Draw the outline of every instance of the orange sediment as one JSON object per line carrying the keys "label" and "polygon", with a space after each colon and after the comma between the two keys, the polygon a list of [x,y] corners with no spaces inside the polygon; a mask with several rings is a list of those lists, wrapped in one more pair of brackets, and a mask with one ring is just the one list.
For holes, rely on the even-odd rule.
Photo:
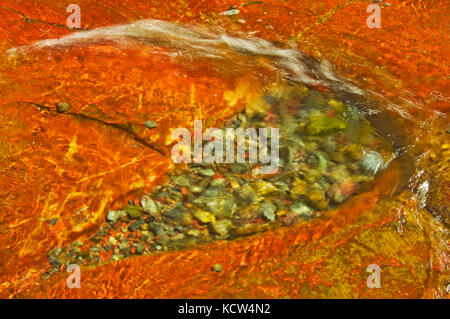
{"label": "orange sediment", "polygon": [[[67,289],[64,271],[41,282],[41,276],[48,268],[47,253],[51,248],[94,233],[103,221],[108,209],[118,207],[164,181],[171,166],[168,138],[171,127],[191,127],[194,119],[207,118],[211,127],[242,108],[241,100],[231,108],[223,98],[226,91],[234,91],[239,84],[234,77],[200,62],[197,69],[172,63],[170,59],[155,60],[150,51],[139,45],[119,51],[101,44],[64,51],[53,50],[51,56],[45,51],[34,52],[32,58],[12,59],[5,53],[10,48],[49,38],[57,38],[74,31],[65,28],[67,1],[4,1],[0,6],[0,205],[0,297],[87,298],[143,298],[235,297],[250,298],[322,298],[326,297],[383,298],[442,297],[448,269],[448,244],[443,236],[445,227],[423,209],[419,209],[407,190],[385,199],[402,176],[401,164],[394,163],[378,180],[374,189],[351,200],[338,209],[312,221],[230,242],[218,242],[193,249],[135,257],[96,266],[82,267],[82,289]],[[79,0],[82,11],[82,28],[93,28],[151,18],[223,29],[234,35],[248,34],[285,44],[296,45],[298,49],[334,64],[339,73],[353,80],[361,87],[388,97],[406,112],[424,121],[435,116],[434,110],[448,113],[449,42],[446,27],[448,9],[442,1],[390,1],[391,5],[382,8],[382,29],[370,29],[365,25],[367,1],[269,1],[238,7],[241,11],[236,19],[218,15],[236,3],[232,1],[123,2]],[[382,289],[367,289],[367,267],[377,263],[382,269]],[[72,108],[66,113],[56,112],[56,102],[68,101]],[[143,125],[148,119],[158,123],[158,130],[147,130]],[[211,272],[211,266],[218,263],[224,267],[221,273]],[[250,73],[243,80],[257,83]],[[271,81],[276,75],[266,71]]]}

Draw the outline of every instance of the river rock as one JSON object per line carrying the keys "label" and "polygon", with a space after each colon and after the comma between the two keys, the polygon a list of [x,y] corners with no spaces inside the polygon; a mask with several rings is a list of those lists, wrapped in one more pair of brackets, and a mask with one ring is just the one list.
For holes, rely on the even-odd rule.
{"label": "river rock", "polygon": [[194,212],[194,217],[202,223],[205,224],[214,222],[216,219],[214,215],[207,211],[201,210],[199,209]]}
{"label": "river rock", "polygon": [[258,224],[252,223],[248,223],[233,229],[233,235],[238,236],[246,236],[261,232],[267,230],[269,224],[267,223]]}
{"label": "river rock", "polygon": [[252,222],[257,219],[260,215],[261,213],[259,207],[256,205],[250,205],[238,210],[235,216],[234,220],[235,222],[240,224]]}
{"label": "river rock", "polygon": [[143,254],[144,252],[144,245],[141,243],[136,243],[132,245],[135,247],[136,247],[136,252],[139,254]]}
{"label": "river rock", "polygon": [[328,206],[328,200],[326,199],[325,192],[319,187],[312,187],[314,188],[310,188],[307,195],[309,200],[313,203],[316,208],[322,210],[326,209]]}
{"label": "river rock", "polygon": [[342,192],[341,187],[336,183],[331,186],[327,192],[328,197],[333,201],[338,204],[343,202],[346,198],[346,195]]}
{"label": "river rock", "polygon": [[345,161],[345,157],[343,153],[341,152],[335,151],[337,152],[333,152],[329,155],[331,160],[336,163],[344,163]]}
{"label": "river rock", "polygon": [[116,222],[119,219],[125,216],[126,216],[126,212],[122,210],[109,210],[107,216],[107,221],[108,221],[112,223]]}
{"label": "river rock", "polygon": [[108,244],[112,246],[115,246],[117,244],[117,240],[114,236],[110,236],[108,240]]}
{"label": "river rock", "polygon": [[191,183],[190,179],[188,175],[184,174],[185,175],[181,175],[174,178],[173,181],[176,185],[184,187],[189,187]]}
{"label": "river rock", "polygon": [[150,129],[156,128],[157,127],[157,123],[153,122],[155,121],[149,120],[145,122],[144,125],[146,127]]}
{"label": "river rock", "polygon": [[222,218],[230,218],[234,215],[236,208],[236,204],[233,198],[231,197],[225,196],[223,197],[215,198],[211,200],[206,203],[207,210],[213,213],[216,217],[217,218],[221,219]]}
{"label": "river rock", "polygon": [[303,195],[306,195],[308,186],[308,183],[305,181],[299,178],[295,178],[295,179],[292,185],[291,194],[293,198],[297,198]]}
{"label": "river rock", "polygon": [[227,176],[229,183],[229,184],[233,190],[235,190],[241,187],[241,186],[237,179],[231,176]]}
{"label": "river rock", "polygon": [[[324,108],[328,106],[328,103],[323,94],[318,91],[318,90],[313,89],[308,91],[308,95],[303,99],[301,103],[304,108],[313,108],[315,109],[320,108]],[[301,110],[303,109],[302,107]]]}
{"label": "river rock", "polygon": [[169,229],[167,225],[163,223],[155,222],[154,223],[150,223],[149,226],[150,229],[156,236],[161,237],[166,237]]}
{"label": "river rock", "polygon": [[206,177],[211,177],[215,175],[215,174],[214,170],[210,168],[205,168],[207,169],[202,169],[198,170],[198,173],[203,176]]}
{"label": "river rock", "polygon": [[127,249],[128,247],[128,242],[129,241],[125,240],[121,242],[120,243],[118,248],[122,251]]}
{"label": "river rock", "polygon": [[163,214],[164,217],[176,222],[177,223],[183,225],[189,225],[193,223],[193,219],[191,215],[187,212],[186,211],[184,207],[180,202]]}
{"label": "river rock", "polygon": [[262,196],[270,196],[275,195],[279,193],[279,190],[272,184],[263,180],[258,180],[257,182],[253,184],[253,188],[254,188],[257,195]]}
{"label": "river rock", "polygon": [[168,189],[169,197],[176,201],[180,201],[183,197],[183,194],[179,191],[173,188],[170,188]]}
{"label": "river rock", "polygon": [[238,199],[242,202],[246,204],[250,204],[256,201],[257,197],[257,195],[254,190],[249,184],[245,184],[236,190],[235,193]]}
{"label": "river rock", "polygon": [[223,178],[219,178],[211,180],[210,185],[213,187],[221,187],[225,186],[226,180]]}
{"label": "river rock", "polygon": [[218,272],[222,272],[222,265],[220,264],[215,264],[212,268],[213,271]]}
{"label": "river rock", "polygon": [[154,216],[155,215],[158,213],[158,207],[155,203],[150,197],[146,196],[144,196],[140,201],[140,203],[144,211],[145,212],[149,214]]}
{"label": "river rock", "polygon": [[137,230],[142,226],[145,224],[145,220],[141,218],[140,219],[136,221],[129,225],[128,230],[132,232],[136,231]]}
{"label": "river rock", "polygon": [[276,207],[274,204],[270,203],[264,203],[260,206],[260,210],[262,214],[262,215],[266,220],[270,221],[274,221],[276,217]]}
{"label": "river rock", "polygon": [[298,215],[298,216],[305,217],[311,217],[313,210],[302,202],[303,201],[295,201],[290,207],[291,211]]}
{"label": "river rock", "polygon": [[243,174],[248,173],[251,169],[250,165],[247,163],[236,163],[231,166],[231,172],[234,174]]}
{"label": "river rock", "polygon": [[143,208],[137,205],[132,204],[128,204],[124,209],[126,211],[130,218],[135,219],[137,219],[141,217],[144,210],[143,209]]}
{"label": "river rock", "polygon": [[346,123],[337,118],[333,117],[329,117],[323,114],[318,114],[311,117],[309,122],[306,126],[306,130],[307,134],[312,135],[326,135],[334,133],[343,130],[347,127]]}
{"label": "river rock", "polygon": [[321,173],[319,171],[312,169],[310,169],[306,171],[304,175],[304,179],[310,184],[314,183],[315,182],[321,177]]}
{"label": "river rock", "polygon": [[70,104],[66,102],[61,102],[57,103],[57,112],[61,113],[66,112],[70,109]]}
{"label": "river rock", "polygon": [[221,237],[224,237],[228,235],[229,231],[232,226],[233,225],[231,220],[227,219],[221,219],[223,220],[218,220],[210,224],[210,226],[212,230],[212,232]]}
{"label": "river rock", "polygon": [[382,169],[384,164],[384,160],[383,158],[378,152],[374,151],[367,151],[363,156],[363,158],[361,162],[361,166],[364,171],[370,174],[375,175],[378,171]]}
{"label": "river rock", "polygon": [[197,194],[201,194],[204,190],[204,188],[202,186],[198,185],[193,185],[188,189],[192,192],[190,193]]}
{"label": "river rock", "polygon": [[267,110],[271,107],[262,97],[252,100],[248,101],[245,108],[245,114],[250,118],[251,118],[258,115],[264,116],[267,114]]}
{"label": "river rock", "polygon": [[223,188],[221,187],[209,187],[209,188],[205,190],[203,196],[208,197],[220,197],[223,193]]}
{"label": "river rock", "polygon": [[359,145],[352,143],[353,144],[346,145],[346,146],[339,149],[339,151],[344,153],[349,160],[360,160],[363,155],[362,151],[362,147]]}

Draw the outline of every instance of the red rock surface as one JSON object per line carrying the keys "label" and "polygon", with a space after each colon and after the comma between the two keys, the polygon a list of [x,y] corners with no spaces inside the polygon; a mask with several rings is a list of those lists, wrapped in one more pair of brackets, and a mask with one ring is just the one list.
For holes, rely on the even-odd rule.
{"label": "red rock surface", "polygon": [[[126,298],[135,297],[249,297],[304,298],[335,297],[368,298],[437,297],[445,295],[442,288],[448,274],[448,243],[443,234],[443,226],[424,210],[417,208],[408,191],[388,201],[382,199],[401,178],[402,166],[395,163],[380,177],[376,188],[312,223],[292,226],[232,242],[220,242],[195,249],[134,258],[99,266],[82,268],[82,289],[67,289],[65,272],[37,284],[47,267],[47,251],[55,246],[95,232],[110,207],[119,206],[163,180],[171,162],[167,154],[167,135],[170,128],[191,125],[193,118],[208,118],[213,125],[235,111],[226,107],[222,92],[237,88],[237,81],[206,68],[201,72],[165,61],[156,61],[141,47],[126,49],[127,56],[107,45],[99,45],[67,51],[39,52],[19,60],[10,60],[5,50],[42,39],[55,38],[73,32],[65,27],[67,5],[73,1],[4,0],[0,5],[0,185],[0,248],[0,297],[110,297]],[[355,81],[358,85],[387,97],[418,118],[424,120],[433,115],[433,110],[448,112],[449,43],[445,25],[449,8],[443,1],[393,1],[382,9],[382,29],[370,29],[365,25],[367,1],[271,1],[245,6],[233,1],[125,1],[83,1],[77,2],[82,9],[82,28],[93,28],[151,18],[215,28],[240,36],[253,32],[255,36],[291,45],[320,59],[326,59],[335,64],[339,73]],[[368,289],[366,267],[374,262],[382,268],[382,289]],[[237,4],[244,23],[218,14]],[[55,103],[65,99],[73,105],[69,113],[55,113]],[[161,125],[158,131],[142,128],[149,115]],[[210,272],[210,267],[218,262],[223,265],[223,273]],[[411,134],[420,134],[420,128],[411,128]],[[54,227],[48,222],[58,217]]]}

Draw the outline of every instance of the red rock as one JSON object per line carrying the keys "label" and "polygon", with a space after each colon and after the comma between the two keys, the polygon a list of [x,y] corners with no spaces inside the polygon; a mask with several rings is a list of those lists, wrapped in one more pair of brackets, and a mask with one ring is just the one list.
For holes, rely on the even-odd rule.
{"label": "red rock", "polygon": [[[164,142],[169,128],[184,126],[200,111],[206,117],[239,110],[229,108],[213,94],[235,88],[233,79],[226,80],[212,73],[186,70],[187,78],[174,76],[176,67],[165,61],[149,61],[142,57],[149,52],[140,47],[128,52],[129,61],[106,45],[99,45],[91,49],[80,48],[72,52],[55,52],[55,60],[49,61],[45,52],[36,54],[30,62],[25,59],[13,65],[4,53],[9,48],[42,39],[58,37],[73,32],[63,27],[68,16],[64,7],[51,0],[34,1],[3,0],[0,9],[0,106],[0,195],[3,212],[0,227],[0,247],[16,247],[20,249],[3,249],[0,258],[0,297],[95,298],[118,296],[187,298],[191,297],[254,298],[293,297],[405,298],[442,296],[448,248],[439,246],[442,238],[435,220],[407,199],[407,220],[399,236],[395,210],[381,206],[382,199],[403,176],[401,168],[393,168],[378,178],[379,184],[372,192],[355,197],[339,211],[329,212],[312,223],[294,225],[234,242],[220,242],[195,249],[135,258],[93,267],[83,267],[83,289],[66,289],[64,272],[36,286],[35,282],[45,270],[46,252],[52,247],[95,232],[102,223],[109,205],[121,205],[147,188],[162,182],[170,161],[166,155],[135,142],[128,133],[95,121],[106,117],[106,124],[130,125],[144,141]],[[251,32],[270,41],[286,42],[291,36],[301,50],[331,62],[341,74],[355,81],[359,86],[392,98],[399,109],[425,119],[437,110],[448,112],[450,104],[446,98],[449,43],[441,38],[447,24],[446,2],[421,1],[420,11],[415,2],[390,1],[393,5],[383,12],[383,28],[375,30],[364,27],[367,3],[330,0],[318,1],[264,1],[263,5],[246,6],[239,15],[246,24],[237,24],[234,20],[216,15],[235,3],[227,0],[200,3],[196,0],[174,0],[168,8],[166,2],[115,1],[107,0],[100,2],[81,0],[89,9],[83,12],[83,26],[92,28],[135,20],[136,16],[201,25],[217,26],[232,33]],[[137,106],[140,94],[155,92],[169,92],[163,98],[174,98],[168,103],[144,105],[143,113],[161,112],[167,125],[159,131],[138,129],[132,123],[142,123]],[[75,113],[95,116],[92,121],[35,109],[27,101],[51,106],[66,96],[75,97],[71,104]],[[388,281],[383,281],[383,289],[369,290],[365,285],[367,263],[379,263]],[[198,85],[205,97],[201,105],[190,102],[192,84]],[[232,276],[219,276],[204,270],[219,262]],[[62,222],[50,229],[44,221],[56,217]],[[97,109],[85,108],[93,101],[98,101]],[[152,70],[162,71],[164,77],[152,75]],[[405,58],[405,48],[415,48]],[[82,83],[80,75],[89,75]],[[422,143],[431,138],[423,135]],[[193,15],[185,14],[188,7]]]}

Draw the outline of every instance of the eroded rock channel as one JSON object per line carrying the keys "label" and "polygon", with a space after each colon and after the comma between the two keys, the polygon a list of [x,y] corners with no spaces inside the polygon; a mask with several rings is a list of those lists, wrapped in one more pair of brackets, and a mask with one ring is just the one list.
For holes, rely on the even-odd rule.
{"label": "eroded rock channel", "polygon": [[275,227],[308,221],[337,206],[351,197],[370,188],[375,175],[386,167],[394,152],[389,141],[381,137],[359,109],[353,106],[342,102],[332,95],[323,93],[300,84],[291,83],[280,88],[268,90],[261,96],[261,100],[247,106],[244,112],[228,120],[223,129],[229,127],[242,129],[272,127],[279,127],[279,169],[276,174],[268,175],[261,174],[260,165],[248,163],[234,163],[190,164],[176,168],[166,184],[158,186],[137,201],[131,201],[121,209],[108,211],[105,223],[88,241],[76,241],[65,247],[56,247],[49,252],[49,262],[53,267],[50,273],[58,271],[70,264],[90,264],[122,259],[131,256],[192,247],[217,240],[230,240],[264,231]]}

